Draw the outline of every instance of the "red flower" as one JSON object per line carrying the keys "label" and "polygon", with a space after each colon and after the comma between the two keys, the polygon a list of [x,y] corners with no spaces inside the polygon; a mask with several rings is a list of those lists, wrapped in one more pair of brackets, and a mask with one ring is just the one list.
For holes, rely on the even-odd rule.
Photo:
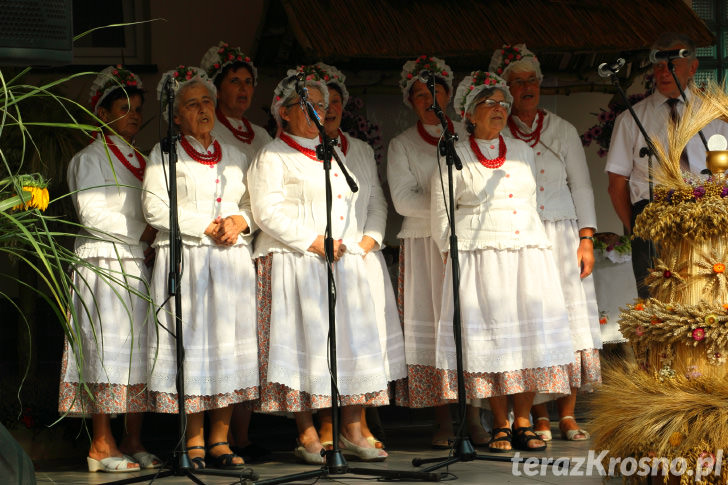
{"label": "red flower", "polygon": [[607,324],[608,320],[607,317],[602,317],[599,319],[599,323],[602,325],[603,325]]}
{"label": "red flower", "polygon": [[412,73],[408,73],[407,75],[407,79],[412,79],[413,77]]}
{"label": "red flower", "polygon": [[250,57],[245,57],[245,62],[250,62]]}
{"label": "red flower", "polygon": [[673,275],[672,274],[669,270],[665,270],[663,273],[664,278],[669,278]]}
{"label": "red flower", "polygon": [[705,330],[701,327],[697,327],[699,328],[694,329],[692,333],[692,338],[696,341],[700,341],[704,339],[705,337]]}
{"label": "red flower", "polygon": [[637,303],[634,307],[635,310],[642,311],[646,308],[645,307],[643,303]]}
{"label": "red flower", "polygon": [[635,334],[638,336],[642,336],[644,333],[644,327],[640,326],[637,326],[635,330]]}

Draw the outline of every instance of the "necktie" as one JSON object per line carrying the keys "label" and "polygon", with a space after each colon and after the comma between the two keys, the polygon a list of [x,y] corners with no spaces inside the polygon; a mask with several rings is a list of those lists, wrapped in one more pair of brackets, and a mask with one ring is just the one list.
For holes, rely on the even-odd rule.
{"label": "necktie", "polygon": [[[666,103],[669,107],[670,112],[669,113],[671,121],[675,124],[677,124],[679,120],[680,116],[677,107],[679,100],[678,98],[671,98],[666,101]],[[681,171],[690,171],[690,168],[687,156],[686,150],[684,149],[680,157],[680,167]]]}

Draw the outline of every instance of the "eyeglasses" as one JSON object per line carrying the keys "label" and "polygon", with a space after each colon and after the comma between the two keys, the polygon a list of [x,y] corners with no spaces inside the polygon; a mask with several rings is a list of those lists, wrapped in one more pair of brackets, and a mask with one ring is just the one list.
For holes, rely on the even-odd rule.
{"label": "eyeglasses", "polygon": [[[314,108],[317,112],[324,112],[327,110],[327,106],[322,102],[318,102],[320,103],[312,103],[312,104]],[[300,101],[297,101],[284,105],[285,108],[289,108],[294,106],[298,106],[300,105]]]}
{"label": "eyeglasses", "polygon": [[518,88],[522,88],[526,86],[537,85],[539,82],[538,77],[533,76],[526,79],[516,79],[509,82],[509,86],[513,86]]}
{"label": "eyeglasses", "polygon": [[479,106],[483,104],[488,108],[492,108],[498,105],[506,110],[509,110],[511,106],[511,103],[506,101],[497,101],[493,99],[485,99],[477,104],[476,107]]}

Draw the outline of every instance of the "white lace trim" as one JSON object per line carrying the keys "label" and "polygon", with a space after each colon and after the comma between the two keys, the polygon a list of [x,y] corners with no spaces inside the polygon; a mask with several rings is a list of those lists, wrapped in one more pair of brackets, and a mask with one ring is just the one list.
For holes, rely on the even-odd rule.
{"label": "white lace trim", "polygon": [[[294,373],[285,366],[268,366],[268,380],[291,388],[295,390],[317,395],[330,395],[331,389],[331,379],[329,375],[313,375],[299,371]],[[337,386],[341,395],[356,395],[383,391],[387,386],[387,379],[383,367],[379,367],[378,373],[367,375],[359,373],[352,375],[342,375],[340,368],[337,377]]]}
{"label": "white lace trim", "polygon": [[[473,373],[494,373],[521,371],[532,369],[543,369],[570,364],[574,362],[574,351],[569,347],[568,349],[554,350],[543,352],[539,352],[534,349],[528,355],[519,352],[496,355],[490,354],[483,356],[468,356],[463,363],[465,371]],[[438,369],[451,370],[456,370],[456,352],[439,352],[437,362]]]}

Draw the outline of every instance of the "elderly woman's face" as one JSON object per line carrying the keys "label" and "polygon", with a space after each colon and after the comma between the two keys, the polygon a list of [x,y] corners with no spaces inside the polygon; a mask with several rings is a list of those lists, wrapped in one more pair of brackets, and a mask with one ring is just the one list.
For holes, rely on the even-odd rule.
{"label": "elderly woman's face", "polygon": [[142,119],[142,111],[143,103],[141,95],[136,94],[129,97],[125,97],[114,100],[109,110],[103,107],[99,108],[99,118],[106,123],[117,133],[129,142],[137,135],[141,127]]}
{"label": "elderly woman's face", "polygon": [[174,117],[174,121],[180,128],[181,134],[192,136],[200,141],[209,134],[214,125],[214,117],[215,103],[208,90],[204,85],[196,84],[182,91],[178,96],[178,110]]}
{"label": "elderly woman's face", "polygon": [[[288,125],[286,131],[293,135],[311,139],[319,135],[315,122],[310,120],[305,110],[301,108],[298,96],[280,108],[280,114],[282,119],[287,121]],[[322,121],[326,113],[326,108],[323,95],[319,89],[312,87],[308,87],[308,100],[313,105]]]}
{"label": "elderly woman's face", "polygon": [[[426,84],[418,80],[412,85],[409,99],[418,118],[423,124],[438,124],[439,120],[433,111],[430,109],[432,105],[432,95]],[[449,95],[444,87],[436,82],[435,87],[435,94],[439,106],[444,110],[449,102]]]}
{"label": "elderly woman's face", "polygon": [[250,106],[254,91],[254,80],[250,71],[245,67],[240,67],[236,70],[229,69],[220,84],[220,87],[217,92],[219,106],[223,113],[228,116],[237,118],[241,118]]}
{"label": "elderly woman's face", "polygon": [[536,112],[540,101],[540,83],[535,72],[517,72],[510,74],[509,83],[510,92],[513,97],[513,109],[515,115],[521,112]]}
{"label": "elderly woman's face", "polygon": [[343,110],[342,97],[336,89],[329,88],[329,104],[324,123],[326,134],[332,137],[337,133],[341,123]]}
{"label": "elderly woman's face", "polygon": [[[492,139],[496,137],[505,126],[509,111],[498,103],[505,100],[505,95],[501,90],[496,89],[491,96],[478,102],[472,114],[467,115],[474,127],[473,135],[477,138],[484,139]],[[487,100],[494,100],[493,106],[488,106]]]}

